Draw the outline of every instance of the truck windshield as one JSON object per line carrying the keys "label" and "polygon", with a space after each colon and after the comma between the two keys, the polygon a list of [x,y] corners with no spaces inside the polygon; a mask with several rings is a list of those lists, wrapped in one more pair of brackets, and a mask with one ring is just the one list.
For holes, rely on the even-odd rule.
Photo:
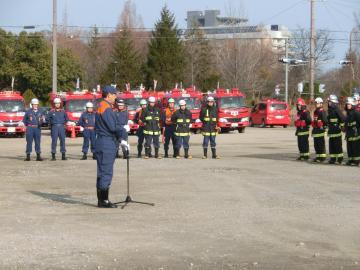
{"label": "truck windshield", "polygon": [[141,98],[127,98],[129,99],[124,99],[125,103],[127,106],[128,110],[138,110],[136,109],[140,108],[140,104]]}
{"label": "truck windshield", "polygon": [[77,100],[70,100],[66,101],[65,106],[65,110],[71,112],[82,112],[86,110],[86,103],[89,102],[93,102],[93,100],[91,99],[79,99]]}
{"label": "truck windshield", "polygon": [[183,97],[181,98],[174,98],[175,102],[175,108],[178,109],[179,107],[179,101],[181,100],[185,100],[186,102],[186,108],[190,110],[199,109],[200,109],[200,100],[198,98],[192,97]]}
{"label": "truck windshield", "polygon": [[222,97],[218,98],[218,104],[219,108],[225,109],[232,108],[238,108],[243,107],[245,106],[244,99],[243,97],[239,96],[234,96],[232,97]]}
{"label": "truck windshield", "polygon": [[286,104],[280,104],[274,103],[270,105],[270,109],[273,110],[286,110],[287,108]]}
{"label": "truck windshield", "polygon": [[24,102],[21,100],[0,100],[0,112],[24,112],[25,110]]}

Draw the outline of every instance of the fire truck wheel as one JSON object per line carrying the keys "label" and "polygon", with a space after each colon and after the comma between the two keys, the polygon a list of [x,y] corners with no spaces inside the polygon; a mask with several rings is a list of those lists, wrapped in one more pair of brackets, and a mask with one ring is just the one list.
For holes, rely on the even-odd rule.
{"label": "fire truck wheel", "polygon": [[239,128],[238,131],[240,133],[245,133],[245,127],[241,127],[243,128]]}

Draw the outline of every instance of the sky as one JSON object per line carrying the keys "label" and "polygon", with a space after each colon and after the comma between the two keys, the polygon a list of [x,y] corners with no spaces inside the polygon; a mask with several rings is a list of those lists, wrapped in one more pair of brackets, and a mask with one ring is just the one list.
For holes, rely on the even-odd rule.
{"label": "sky", "polygon": [[[286,26],[291,30],[310,27],[310,0],[132,0],[136,6],[137,12],[141,17],[146,28],[152,28],[159,17],[161,8],[166,4],[175,15],[177,23],[180,28],[186,28],[186,12],[192,10],[219,9],[224,16],[229,15],[230,6],[235,14],[247,17],[250,25],[265,24],[278,24]],[[316,28],[333,31],[331,36],[336,40],[334,46],[334,59],[324,68],[335,67],[344,56],[349,46],[349,34],[355,24],[354,11],[360,12],[360,0],[316,0]],[[84,26],[114,27],[118,22],[125,0],[58,0],[58,23],[62,24],[65,7],[67,11],[67,25]],[[0,0],[0,27],[8,26],[39,25],[37,30],[51,30],[52,16],[52,0]],[[6,30],[17,32],[23,28],[13,27],[7,27]]]}

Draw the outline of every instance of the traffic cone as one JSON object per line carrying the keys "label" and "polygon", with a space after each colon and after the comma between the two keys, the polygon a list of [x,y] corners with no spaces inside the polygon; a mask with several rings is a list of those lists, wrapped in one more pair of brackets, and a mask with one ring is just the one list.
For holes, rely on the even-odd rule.
{"label": "traffic cone", "polygon": [[71,137],[72,138],[76,138],[75,126],[72,126]]}

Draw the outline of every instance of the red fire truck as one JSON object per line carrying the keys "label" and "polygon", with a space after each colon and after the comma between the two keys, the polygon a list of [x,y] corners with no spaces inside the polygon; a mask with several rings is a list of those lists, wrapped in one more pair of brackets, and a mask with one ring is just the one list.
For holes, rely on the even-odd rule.
{"label": "red fire truck", "polygon": [[51,102],[57,97],[61,99],[63,103],[63,106],[67,114],[69,121],[66,127],[66,136],[70,136],[75,127],[75,134],[78,135],[82,133],[84,127],[78,126],[78,122],[81,115],[86,109],[86,102],[93,102],[95,107],[101,98],[101,93],[96,91],[97,92],[91,92],[87,90],[83,90],[81,91],[77,91],[61,92],[54,94],[50,94],[50,98]]}
{"label": "red fire truck", "polygon": [[26,129],[22,121],[25,114],[25,105],[24,100],[20,92],[16,91],[1,91],[0,94],[0,135],[14,135],[24,137]]}
{"label": "red fire truck", "polygon": [[190,129],[196,134],[202,128],[202,123],[199,118],[200,116],[201,106],[202,92],[195,89],[195,87],[191,87],[193,88],[181,89],[176,88],[168,92],[163,96],[162,101],[162,108],[166,108],[168,104],[168,99],[173,98],[175,101],[175,107],[176,109],[180,108],[178,104],[180,100],[185,100],[187,108],[191,111],[192,115],[192,120],[190,125]]}
{"label": "red fire truck", "polygon": [[214,96],[218,110],[218,125],[221,129],[222,132],[227,132],[233,130],[238,130],[239,133],[245,133],[245,127],[249,126],[249,110],[245,103],[245,94],[241,92],[237,87],[232,89],[216,89],[213,93],[209,93],[208,96]]}

